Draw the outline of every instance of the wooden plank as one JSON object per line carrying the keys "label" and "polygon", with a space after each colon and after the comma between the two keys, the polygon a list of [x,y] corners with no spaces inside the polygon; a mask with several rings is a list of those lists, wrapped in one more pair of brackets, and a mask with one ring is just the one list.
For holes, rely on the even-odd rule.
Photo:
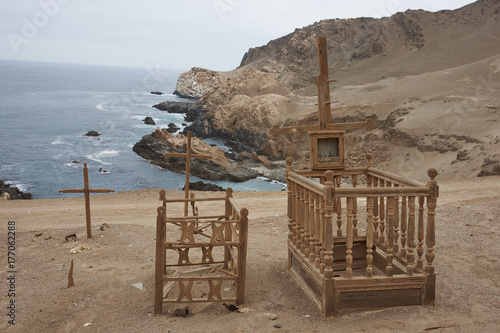
{"label": "wooden plank", "polygon": [[[191,300],[183,300],[171,299],[167,299],[163,300],[163,303],[207,303],[212,303],[216,300],[211,299],[201,298],[194,298]],[[220,302],[231,303],[236,302],[236,298],[224,298],[215,301]]]}
{"label": "wooden plank", "polygon": [[222,280],[235,280],[235,277],[231,276],[222,276],[216,275],[212,274],[214,275],[202,276],[179,276],[175,277],[166,275],[163,276],[164,281],[201,281]]}
{"label": "wooden plank", "polygon": [[222,201],[226,199],[225,197],[217,197],[213,198],[197,198],[171,199],[164,200],[165,203],[170,203],[189,202],[194,202],[217,201]]}
{"label": "wooden plank", "polygon": [[386,307],[400,306],[417,305],[421,305],[421,300],[422,288],[410,288],[406,289],[395,289],[377,290],[355,291],[340,291],[339,296],[340,309],[355,308],[363,308]]}

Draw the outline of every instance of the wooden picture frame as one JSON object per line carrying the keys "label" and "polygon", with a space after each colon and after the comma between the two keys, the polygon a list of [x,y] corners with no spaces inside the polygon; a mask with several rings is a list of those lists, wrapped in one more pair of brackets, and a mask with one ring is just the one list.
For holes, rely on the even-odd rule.
{"label": "wooden picture frame", "polygon": [[313,131],[309,132],[310,144],[310,152],[311,170],[317,170],[340,169],[345,168],[344,157],[344,137],[345,131]]}

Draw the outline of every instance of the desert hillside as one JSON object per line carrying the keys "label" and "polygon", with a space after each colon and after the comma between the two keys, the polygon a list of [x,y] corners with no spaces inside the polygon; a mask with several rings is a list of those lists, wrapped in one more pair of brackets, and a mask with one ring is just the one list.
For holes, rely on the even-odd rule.
{"label": "desert hillside", "polygon": [[299,161],[308,159],[308,135],[290,135],[274,138],[267,133],[273,125],[312,124],[317,122],[317,90],[313,82],[318,73],[317,38],[323,36],[327,37],[330,79],[337,80],[331,86],[331,95],[338,103],[332,104],[333,122],[361,120],[371,116],[377,123],[377,128],[370,132],[359,130],[347,134],[346,155],[348,164],[359,165],[368,151],[374,153],[377,166],[410,177],[425,177],[421,170],[431,166],[437,168],[441,177],[453,179],[500,174],[500,134],[498,127],[500,100],[500,2],[492,0],[481,0],[453,11],[428,12],[421,10],[411,10],[380,19],[366,18],[324,20],[300,29],[260,47],[250,49],[243,57],[240,67],[230,72],[216,72],[196,67],[178,77],[177,92],[197,99],[203,106],[190,128],[198,137],[216,137],[239,142],[244,149],[276,159],[292,156]]}

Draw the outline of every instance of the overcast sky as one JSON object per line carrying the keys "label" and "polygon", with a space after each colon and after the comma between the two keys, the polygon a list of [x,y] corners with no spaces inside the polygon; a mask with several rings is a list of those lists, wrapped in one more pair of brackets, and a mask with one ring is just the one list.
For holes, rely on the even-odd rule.
{"label": "overcast sky", "polygon": [[458,8],[475,1],[467,0],[288,0],[71,0],[0,0],[0,59],[9,59],[144,67],[149,66],[186,70],[196,66],[222,71],[236,68],[249,48],[265,45],[271,40],[278,38],[323,19],[389,16],[397,12],[409,9],[424,9],[430,11]]}

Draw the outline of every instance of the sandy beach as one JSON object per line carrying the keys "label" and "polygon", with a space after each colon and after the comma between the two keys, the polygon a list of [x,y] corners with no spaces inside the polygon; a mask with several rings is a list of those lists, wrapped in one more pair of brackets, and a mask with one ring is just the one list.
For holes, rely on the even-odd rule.
{"label": "sandy beach", "polygon": [[[244,313],[230,312],[221,303],[209,303],[190,307],[191,315],[186,318],[173,316],[169,307],[165,306],[163,316],[153,316],[153,299],[156,208],[158,204],[158,189],[122,192],[91,197],[93,239],[86,239],[84,198],[73,198],[0,201],[2,280],[0,287],[4,296],[12,286],[7,279],[8,221],[15,221],[15,297],[2,298],[3,318],[0,322],[0,330],[8,332],[222,332],[325,332],[334,330],[338,332],[498,332],[500,328],[500,285],[497,277],[500,267],[498,240],[500,236],[500,177],[484,177],[459,182],[441,181],[436,220],[436,256],[437,286],[435,307],[402,307],[363,312],[348,313],[332,319],[323,319],[319,311],[294,281],[287,270],[287,241],[286,192],[235,192],[234,196],[239,205],[249,209],[249,234],[245,307],[250,310]],[[9,299],[15,299],[15,325],[10,325],[6,310]],[[76,243],[65,241],[65,235],[77,234],[77,244],[86,248],[78,253],[69,253]],[[74,261],[74,287],[66,288],[70,261]],[[196,192],[197,197],[222,195],[216,192]],[[168,197],[182,197],[184,192],[168,191]],[[199,203],[199,210],[208,213],[213,208]],[[276,314],[276,320],[268,319],[264,313]]]}

